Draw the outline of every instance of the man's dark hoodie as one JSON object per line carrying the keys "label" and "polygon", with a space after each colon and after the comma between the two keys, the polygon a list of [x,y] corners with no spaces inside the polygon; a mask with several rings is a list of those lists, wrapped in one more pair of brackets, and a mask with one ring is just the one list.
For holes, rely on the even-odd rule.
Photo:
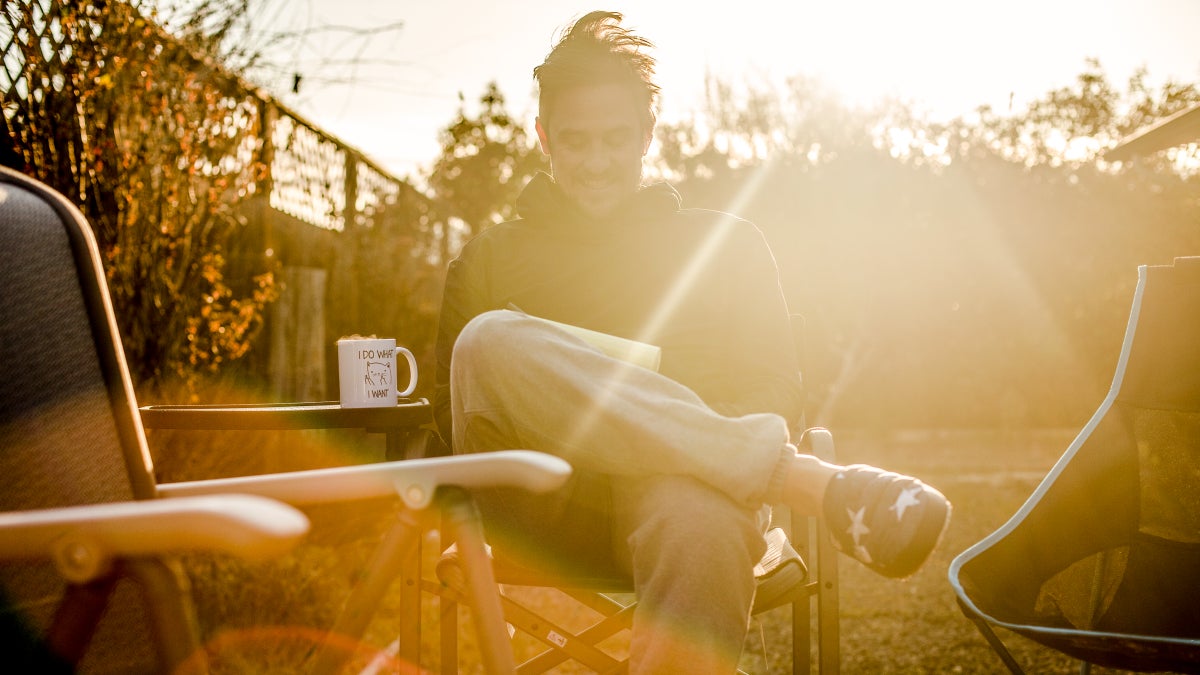
{"label": "man's dark hoodie", "polygon": [[532,315],[661,346],[661,373],[691,388],[716,411],[731,416],[771,411],[795,422],[802,411],[802,391],[789,320],[773,257],[759,230],[747,221],[716,211],[680,208],[680,195],[665,182],[644,187],[609,217],[594,220],[577,207],[546,174],[538,174],[525,188],[517,203],[519,218],[484,230],[468,243],[448,271],[438,332],[435,413],[443,437],[450,442],[449,369],[452,346],[466,323],[481,312],[515,306]]}

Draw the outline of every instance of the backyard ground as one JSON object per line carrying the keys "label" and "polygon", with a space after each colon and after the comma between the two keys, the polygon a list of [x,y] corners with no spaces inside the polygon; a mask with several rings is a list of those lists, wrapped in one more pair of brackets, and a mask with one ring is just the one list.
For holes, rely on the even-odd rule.
{"label": "backyard ground", "polygon": [[[941,544],[924,568],[903,583],[879,577],[848,558],[840,558],[842,653],[843,670],[848,673],[989,673],[1005,671],[1002,665],[973,626],[960,612],[946,574],[952,558],[1003,524],[1027,498],[1074,437],[1073,431],[1028,433],[917,432],[876,437],[851,435],[838,441],[839,461],[870,463],[918,476],[942,490],[954,505],[951,524]],[[1019,661],[1032,673],[1077,673],[1079,665],[1018,637],[1009,641]]]}
{"label": "backyard ground", "polygon": [[[1073,438],[1074,430],[1023,432],[936,432],[842,433],[835,431],[839,461],[871,463],[915,475],[940,488],[955,505],[951,525],[939,549],[921,571],[904,582],[883,579],[846,557],[841,557],[841,660],[844,673],[1003,673],[1003,666],[957,606],[946,575],[951,558],[1004,523],[1021,505]],[[217,670],[227,672],[293,671],[298,668],[306,645],[319,627],[329,625],[345,592],[387,521],[374,515],[389,512],[390,504],[373,503],[355,510],[313,510],[314,532],[308,543],[283,561],[250,566],[212,559],[188,560],[204,630],[221,653]],[[362,460],[373,451],[345,451],[365,439],[323,434],[315,440],[226,438],[239,452],[195,455],[195,448],[212,442],[180,437],[152,437],[163,479],[178,480]],[[778,609],[752,622],[742,666],[749,673],[788,672],[786,613]],[[1078,664],[1021,638],[1004,635],[1018,660],[1032,673],[1076,673]],[[401,589],[393,588],[364,640],[367,652],[385,649],[395,636],[395,622],[387,616]],[[435,600],[426,597],[425,667],[438,666]],[[479,672],[468,623],[462,631],[461,672]],[[558,617],[568,623],[587,619],[543,591],[533,599],[565,614]],[[292,626],[266,635],[245,630],[260,624]],[[246,452],[257,443],[270,449],[270,461]],[[240,633],[255,636],[241,641],[228,637]],[[563,667],[559,672],[587,672]],[[431,534],[429,550],[437,549]],[[259,457],[247,465],[245,456]],[[252,591],[243,581],[253,579]],[[1093,673],[1116,672],[1098,668]]]}

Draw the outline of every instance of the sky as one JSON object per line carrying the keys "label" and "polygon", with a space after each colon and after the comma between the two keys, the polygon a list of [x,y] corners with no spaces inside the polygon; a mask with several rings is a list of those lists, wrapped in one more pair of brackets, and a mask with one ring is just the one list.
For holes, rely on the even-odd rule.
{"label": "sky", "polygon": [[[415,176],[438,156],[437,133],[454,119],[464,99],[469,113],[490,80],[498,82],[510,112],[531,124],[536,106],[531,72],[571,20],[593,9],[621,11],[626,25],[656,43],[659,79],[664,91],[661,120],[686,119],[701,106],[706,73],[763,84],[795,73],[817,77],[854,105],[868,105],[884,96],[900,97],[934,118],[947,119],[968,113],[982,105],[1019,112],[1023,104],[1073,82],[1094,57],[1120,91],[1136,68],[1146,67],[1153,85],[1167,79],[1200,84],[1200,0],[907,0],[643,0],[639,2],[555,0],[266,0],[254,21],[275,31],[307,32],[305,38],[265,52],[272,67],[257,77],[280,101],[401,177]],[[292,73],[302,75],[298,92],[291,92]]]}

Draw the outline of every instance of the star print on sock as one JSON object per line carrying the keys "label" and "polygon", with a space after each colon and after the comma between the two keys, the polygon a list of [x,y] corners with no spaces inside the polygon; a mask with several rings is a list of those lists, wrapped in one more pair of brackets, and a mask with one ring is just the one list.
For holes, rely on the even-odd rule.
{"label": "star print on sock", "polygon": [[848,551],[850,554],[861,562],[868,564],[873,560],[867,549],[862,543],[862,537],[871,531],[865,524],[865,518],[866,506],[862,506],[856,511],[849,508],[845,509],[850,520],[850,525],[846,531],[852,539],[854,544],[852,552]]}
{"label": "star print on sock", "polygon": [[864,523],[866,506],[864,506],[855,511],[847,508],[847,514],[851,520],[851,524],[847,530],[847,532],[852,538],[856,547],[861,547],[861,537],[869,533],[870,529]]}
{"label": "star print on sock", "polygon": [[861,562],[865,564],[871,564],[873,560],[865,546],[855,546],[854,557]]}
{"label": "star print on sock", "polygon": [[919,486],[903,490],[898,496],[894,504],[889,507],[889,510],[895,511],[898,522],[902,520],[905,512],[910,506],[914,506],[920,503],[916,496],[923,492],[923,488]]}

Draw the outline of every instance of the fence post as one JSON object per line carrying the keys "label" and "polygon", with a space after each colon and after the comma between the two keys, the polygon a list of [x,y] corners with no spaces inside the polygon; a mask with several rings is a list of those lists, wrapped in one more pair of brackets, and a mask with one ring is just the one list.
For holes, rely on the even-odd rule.
{"label": "fence post", "polygon": [[287,266],[280,272],[285,289],[273,305],[270,354],[270,369],[273,394],[283,401],[317,401],[327,399],[326,350],[327,346],[325,314],[327,270],[314,267]]}
{"label": "fence post", "polygon": [[357,225],[357,172],[357,160],[354,153],[343,147],[339,149],[343,156],[345,167],[345,175],[343,219],[342,244],[339,248],[339,271],[344,275],[338,285],[345,303],[346,311],[341,316],[348,321],[353,329],[362,323],[360,291],[355,280],[356,276],[355,272],[359,256],[359,244],[360,238]]}

